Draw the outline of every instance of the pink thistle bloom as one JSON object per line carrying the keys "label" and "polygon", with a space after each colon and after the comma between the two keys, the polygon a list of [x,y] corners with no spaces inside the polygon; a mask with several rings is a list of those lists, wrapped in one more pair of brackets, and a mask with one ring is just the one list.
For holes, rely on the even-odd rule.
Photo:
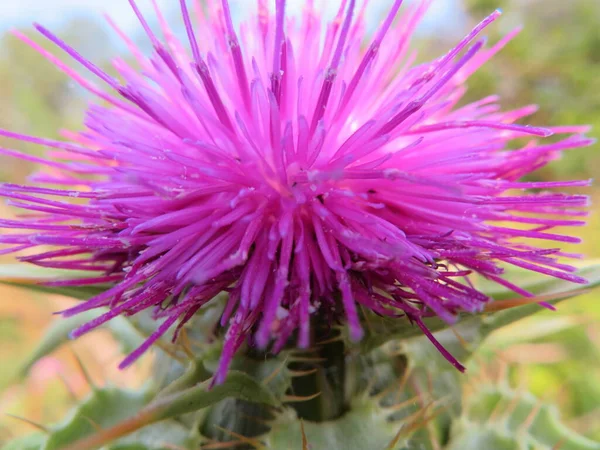
{"label": "pink thistle bloom", "polygon": [[[194,8],[195,28],[185,0],[180,3],[188,42],[178,41],[157,10],[165,41],[156,36],[131,0],[131,4],[155,50],[147,59],[112,22],[142,70],[137,71],[120,58],[113,61],[120,80],[107,74],[39,24],[35,28],[97,77],[102,87],[81,76],[23,34],[18,36],[102,101],[88,108],[84,132],[68,134],[63,142],[0,131],[1,135],[54,148],[46,160],[3,148],[3,154],[43,164],[48,170],[33,177],[36,186],[2,185],[0,193],[29,214],[18,220],[2,220],[1,227],[33,231],[2,235],[0,242],[11,245],[3,252],[29,250],[23,260],[46,267],[91,271],[89,278],[53,282],[58,285],[110,284],[106,291],[62,313],[65,317],[103,306],[110,310],[72,333],[76,338],[121,314],[132,315],[150,309],[159,324],[147,341],[120,364],[127,367],[173,327],[175,340],[181,327],[221,291],[229,294],[220,322],[226,337],[215,381],[222,382],[233,356],[244,342],[277,353],[293,338],[301,348],[311,345],[311,318],[329,322],[346,321],[351,339],[362,338],[359,306],[389,317],[404,317],[421,328],[454,366],[464,368],[434,340],[422,319],[436,315],[451,324],[460,312],[479,312],[490,299],[473,286],[468,278],[474,272],[526,296],[533,295],[502,277],[501,265],[508,264],[578,283],[586,282],[558,260],[562,251],[523,244],[522,237],[568,243],[579,239],[550,231],[555,227],[582,225],[586,196],[543,192],[514,195],[513,190],[587,186],[590,181],[524,182],[518,180],[560,156],[563,150],[589,145],[585,127],[538,128],[515,123],[536,110],[533,106],[502,112],[495,95],[464,106],[457,106],[466,90],[465,80],[516,35],[514,31],[489,49],[478,35],[501,14],[496,10],[444,56],[416,66],[410,39],[429,2],[421,2],[397,18],[402,1],[396,0],[369,44],[365,28],[365,10],[354,0],[342,0],[336,17],[325,26],[309,0],[300,18],[285,16],[286,0],[277,0],[274,12],[258,0],[258,13],[236,31],[227,0],[207,0],[206,9]],[[530,136],[528,143],[509,151],[508,141]],[[566,137],[541,144],[539,138],[561,133]]]}

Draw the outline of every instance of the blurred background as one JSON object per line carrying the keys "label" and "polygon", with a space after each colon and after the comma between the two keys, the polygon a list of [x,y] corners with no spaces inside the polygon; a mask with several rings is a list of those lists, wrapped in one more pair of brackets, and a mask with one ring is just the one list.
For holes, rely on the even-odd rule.
{"label": "blurred background", "polygon": [[[591,124],[594,128],[590,136],[600,136],[600,1],[589,0],[434,0],[431,11],[419,32],[418,41],[423,57],[440,56],[475,23],[500,6],[505,15],[486,31],[492,42],[519,24],[525,28],[501,53],[470,79],[468,99],[477,99],[493,93],[500,94],[506,109],[533,103],[542,107],[529,121],[536,125]],[[9,33],[10,29],[17,29],[32,37],[45,48],[52,48],[31,27],[31,22],[41,22],[100,66],[110,71],[110,59],[115,56],[127,57],[122,46],[101,15],[107,12],[142,48],[148,44],[125,0],[20,0],[16,2],[0,2],[0,128],[56,139],[61,129],[80,128],[88,99],[76,86],[38,54]],[[38,363],[26,380],[17,379],[19,368],[53,318],[52,312],[64,308],[71,300],[0,286],[0,441],[31,431],[35,425],[7,416],[6,412],[42,424],[49,424],[63,417],[75,398],[83,397],[90,387],[74,356],[79,355],[94,382],[133,386],[142,382],[147,365],[142,364],[124,372],[115,369],[120,357],[117,345],[102,330],[87,336]],[[559,313],[544,312],[493,335],[486,343],[482,354],[508,363],[511,383],[529,389],[544,401],[557,404],[567,425],[600,441],[600,295],[598,291],[560,304]],[[600,145],[567,152],[561,160],[535,174],[536,179],[563,179],[600,178]],[[597,184],[590,192],[594,204],[588,227],[569,231],[582,236],[585,244],[568,248],[592,258],[600,258],[600,189]],[[30,163],[2,158],[0,164],[0,181],[21,183],[34,168]],[[166,17],[179,27],[177,1],[158,0]],[[370,14],[370,23],[374,28],[390,1],[376,0]],[[40,154],[41,148],[0,139],[0,145]],[[242,20],[249,0],[231,0],[237,20]],[[140,7],[149,19],[154,16],[150,0],[139,0]],[[0,217],[9,217],[13,213],[0,202]],[[331,11],[338,2],[321,0]],[[300,8],[302,0],[289,1],[291,8]],[[0,263],[12,263],[11,257],[0,256]]]}

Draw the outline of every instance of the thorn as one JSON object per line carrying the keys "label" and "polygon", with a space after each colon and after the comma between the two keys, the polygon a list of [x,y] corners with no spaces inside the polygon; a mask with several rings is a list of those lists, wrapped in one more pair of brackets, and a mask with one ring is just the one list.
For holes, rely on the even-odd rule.
{"label": "thorn", "polygon": [[317,357],[311,357],[295,356],[291,356],[288,358],[290,362],[315,362],[313,363],[325,362],[326,360],[325,358]]}
{"label": "thorn", "polygon": [[517,428],[516,436],[520,436],[521,434],[525,434],[529,428],[533,423],[536,417],[543,406],[541,402],[537,402],[537,403],[532,409],[518,429]]}
{"label": "thorn", "polygon": [[[438,415],[444,410],[433,412],[429,417],[424,417],[420,420],[416,421],[411,424],[406,428],[401,427],[396,435],[389,444],[386,448],[386,450],[395,450],[396,446],[399,441],[401,437],[410,435],[414,431],[428,424]],[[424,415],[427,410],[433,403],[429,405],[421,411],[419,411],[415,414]]]}
{"label": "thorn", "polygon": [[287,363],[287,356],[286,356],[280,365],[279,364],[271,374],[270,374],[264,379],[260,382],[264,385],[267,385],[285,368]]}
{"label": "thorn", "polygon": [[508,404],[502,415],[505,420],[509,419],[511,414],[516,410],[520,400],[518,393],[517,394],[516,392],[514,397]]}
{"label": "thorn", "polygon": [[374,395],[373,394],[373,398],[379,402],[381,402],[385,396],[393,392],[396,394],[394,398],[397,402],[401,397],[409,377],[412,369],[407,366],[403,374],[399,385],[391,384],[386,388],[382,391]]}
{"label": "thorn", "polygon": [[398,442],[402,436],[403,429],[402,425],[392,440],[388,445],[386,448],[386,450],[393,450],[395,449]]}
{"label": "thorn", "polygon": [[313,368],[315,369],[305,370],[288,370],[288,374],[289,373],[291,377],[299,377],[311,375],[319,371],[318,370],[317,368]]}
{"label": "thorn", "polygon": [[241,414],[240,412],[240,417],[252,422],[269,427],[273,426],[272,425],[272,420],[270,419],[265,419],[250,415],[242,412]]}
{"label": "thorn", "polygon": [[403,420],[406,423],[415,422],[426,415],[428,409],[433,402],[430,402],[430,403],[424,406],[413,413],[407,416],[403,417],[402,421]]}
{"label": "thorn", "polygon": [[242,443],[250,445],[256,449],[262,450],[267,448],[262,442],[254,438],[250,438],[230,430],[228,430],[217,425],[214,425],[215,428],[235,438],[239,439],[239,443]]}
{"label": "thorn", "polygon": [[386,450],[394,450],[399,441],[401,437],[406,436],[413,430],[417,428],[414,427],[419,423],[416,419],[418,419],[426,414],[428,406],[419,410],[403,419],[407,422],[412,421],[413,417],[416,420],[405,429],[403,423],[402,425],[390,443],[386,448]]}
{"label": "thorn", "polygon": [[8,413],[6,413],[6,416],[10,417],[16,420],[26,423],[47,434],[50,434],[50,429],[45,426],[26,418]]}
{"label": "thorn", "polygon": [[283,402],[291,403],[309,401],[321,395],[321,391],[317,393],[309,396],[306,396],[284,395],[282,399]]}
{"label": "thorn", "polygon": [[[502,416],[502,409],[504,405],[503,404],[502,399],[500,399],[496,404],[492,410],[488,418],[487,422],[490,423],[497,421],[498,417]],[[514,398],[508,406],[511,406],[511,410],[514,408],[510,405],[512,405]]]}
{"label": "thorn", "polygon": [[309,450],[309,447],[307,438],[305,432],[303,419],[300,419],[300,424],[302,439],[302,450]]}
{"label": "thorn", "polygon": [[313,353],[317,352],[321,350],[321,347],[318,345],[312,345],[311,347],[305,348],[300,348],[292,349],[290,352],[291,355],[299,355],[301,356],[308,353]]}
{"label": "thorn", "polygon": [[333,337],[316,343],[315,346],[322,346],[331,343],[343,341],[343,339],[342,335],[338,335]]}
{"label": "thorn", "polygon": [[390,412],[396,412],[414,403],[415,405],[420,399],[420,397],[421,396],[417,395],[407,400],[392,405],[388,407],[384,407],[385,410]]}
{"label": "thorn", "polygon": [[426,407],[426,397],[419,383],[419,380],[415,378],[411,378],[410,380],[412,389],[416,394],[416,395],[419,399],[422,407]]}
{"label": "thorn", "polygon": [[83,364],[82,360],[80,358],[77,353],[73,350],[71,350],[73,356],[75,360],[79,370],[81,373],[86,382],[92,391],[96,391],[97,387],[93,381],[89,373]]}
{"label": "thorn", "polygon": [[412,367],[407,365],[400,381],[400,383],[396,392],[397,392],[397,399],[405,389],[409,379],[412,374],[413,369]]}
{"label": "thorn", "polygon": [[[419,419],[419,415],[423,417],[423,421],[427,420],[431,420],[436,415],[442,412],[447,409],[442,407],[442,404],[446,402],[450,395],[441,398],[437,400],[433,400],[423,406],[421,410],[406,417],[402,420],[409,421],[413,419]],[[435,410],[429,418],[425,419],[426,415],[429,410]]]}
{"label": "thorn", "polygon": [[172,345],[166,343],[160,339],[157,339],[153,345],[157,346],[169,356],[176,361],[184,365],[187,363],[187,360],[177,354],[177,349]]}
{"label": "thorn", "polygon": [[468,351],[470,346],[468,342],[461,336],[455,328],[456,327],[451,326],[450,329],[453,333],[459,342],[462,348]]}
{"label": "thorn", "polygon": [[[447,409],[445,408],[440,408],[440,412],[435,412],[431,417],[423,420],[420,426],[424,425],[430,440],[433,450],[439,450],[440,446],[438,442],[439,438],[438,434],[433,426],[433,422],[430,420],[443,410]],[[434,398],[433,394],[434,390],[433,385],[433,377],[431,371],[427,371],[428,390],[428,394],[430,398]],[[441,404],[445,402],[450,396],[440,398],[437,402],[432,402],[431,405],[423,405],[427,408],[432,405]],[[420,399],[423,401],[423,398]]]}
{"label": "thorn", "polygon": [[180,330],[178,342],[184,352],[187,356],[192,361],[196,359],[196,355],[193,353],[186,327]]}
{"label": "thorn", "polygon": [[104,429],[92,419],[86,416],[82,415],[81,417],[85,419],[95,430],[96,432],[100,432]]}

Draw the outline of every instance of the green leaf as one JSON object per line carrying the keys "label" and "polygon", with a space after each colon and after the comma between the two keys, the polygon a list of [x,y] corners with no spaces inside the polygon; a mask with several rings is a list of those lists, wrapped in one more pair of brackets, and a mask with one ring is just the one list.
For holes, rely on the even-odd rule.
{"label": "green leaf", "polygon": [[[26,376],[33,365],[38,361],[51,353],[70,340],[69,335],[71,331],[99,316],[107,310],[103,308],[99,308],[91,311],[87,311],[68,318],[60,318],[52,322],[48,329],[40,341],[37,347],[27,359],[20,371],[20,376]],[[119,316],[108,322],[104,327],[108,329],[121,346],[122,353],[129,353],[142,344],[145,338],[125,317]]]}
{"label": "green leaf", "polygon": [[[540,297],[537,301],[545,301],[550,304],[554,304],[581,294],[582,289],[588,290],[600,286],[600,261],[595,260],[581,263],[577,274],[587,279],[590,283],[584,286],[518,268],[508,269],[506,279],[519,280],[518,284],[523,288],[530,291]],[[478,278],[477,283],[478,289],[495,299],[490,304],[490,308],[507,308],[499,311],[491,312],[485,311],[477,315],[461,314],[455,328],[465,323],[465,328],[480,327],[480,339],[496,329],[545,309],[535,302],[515,307],[511,301],[518,298],[517,294],[494,283]],[[368,313],[365,338],[359,343],[362,352],[366,352],[391,340],[405,340],[422,335],[420,329],[402,318],[396,319],[384,318]],[[436,317],[423,320],[431,332],[436,332],[449,328],[447,323]]]}
{"label": "green leaf", "polygon": [[153,424],[145,427],[138,431],[104,447],[107,450],[173,450],[173,448],[194,450],[198,448],[198,442],[191,436],[191,431],[180,423],[174,420],[169,420]]}
{"label": "green leaf", "polygon": [[[392,344],[398,346],[401,353],[406,356],[416,383],[422,391],[430,392],[434,398],[444,398],[447,411],[434,419],[431,426],[437,427],[443,435],[449,424],[461,412],[461,384],[466,380],[440,353],[424,335],[417,337],[396,339]],[[450,353],[462,363],[466,363],[477,348],[495,330],[543,310],[536,302],[491,313],[476,315],[464,315],[460,321],[450,329],[439,320],[427,322],[435,337]],[[528,274],[526,288],[532,289],[538,295],[552,295],[552,299],[547,301],[554,304],[578,294],[579,286],[560,280],[537,277]],[[581,268],[579,274],[590,281],[589,287],[596,287],[600,282],[600,266],[597,262]],[[502,296],[502,300],[495,300],[498,304],[516,297],[514,293],[510,295]],[[489,439],[500,439],[496,434],[491,433]],[[497,448],[481,446],[476,448]],[[499,445],[498,449],[505,448]]]}
{"label": "green leaf", "polygon": [[527,450],[531,449],[550,450],[559,448],[563,450],[600,450],[600,443],[594,442],[572,431],[562,424],[555,408],[541,403],[535,397],[528,393],[514,391],[506,386],[481,383],[464,400],[463,415],[453,422],[450,442],[445,450],[473,450],[486,449]]}
{"label": "green leaf", "polygon": [[[235,398],[228,398],[210,407],[202,419],[200,431],[202,435],[218,442],[231,440],[231,432],[244,436],[255,436],[266,432],[269,428],[267,424],[272,418],[272,408],[263,404],[249,402]],[[277,398],[283,398],[287,392],[294,392],[291,375],[288,366],[287,356],[283,353],[277,356],[264,359],[252,358],[245,355],[239,355],[232,361],[231,370],[238,370],[248,374],[256,380],[262,380],[262,384]]]}
{"label": "green leaf", "polygon": [[20,375],[24,377],[36,362],[54,351],[69,340],[69,333],[74,329],[82,325],[96,317],[98,313],[95,311],[88,311],[69,318],[54,320],[49,327],[40,341],[38,345],[23,365],[20,371]]}
{"label": "green leaf", "polygon": [[[320,449],[335,450],[396,450],[405,449],[407,444],[406,436],[402,436],[402,429],[407,424],[400,421],[389,421],[389,413],[377,404],[377,400],[366,397],[356,398],[346,414],[341,417],[332,421],[320,422],[300,421],[293,409],[287,409],[271,424],[272,428],[267,434],[260,436],[260,441],[264,442],[267,449],[288,450]],[[308,446],[303,446],[303,432]]]}
{"label": "green leaf", "polygon": [[[536,303],[531,303],[502,310],[491,313],[484,313],[477,315],[463,315],[462,319],[449,330],[447,325],[438,328],[439,321],[428,322],[435,337],[448,351],[460,361],[465,362],[487,336],[496,330],[545,309]],[[436,373],[446,370],[454,370],[424,336],[412,339],[395,339],[404,349],[404,353],[408,355],[412,366],[426,368],[430,371]],[[552,299],[547,299],[547,303],[554,304],[579,294],[577,286],[562,280],[547,280],[545,284],[530,276],[531,281],[536,284],[536,295],[551,295]],[[578,274],[587,278],[590,282],[587,288],[593,288],[600,285],[600,263],[595,263],[591,265],[581,268]],[[500,304],[505,300],[498,300],[493,304]],[[458,340],[456,334],[460,336],[464,342]]]}
{"label": "green leaf", "polygon": [[62,423],[52,427],[51,433],[42,450],[59,450],[85,437],[92,435],[100,429],[104,429],[112,426],[142,409],[149,399],[151,393],[147,390],[135,391],[126,390],[113,387],[107,387],[99,389],[94,389],[86,399],[70,412],[68,416]]}
{"label": "green leaf", "polygon": [[226,398],[236,398],[250,402],[261,403],[272,406],[278,406],[280,403],[270,390],[260,383],[254,378],[242,372],[232,370],[228,374],[226,381],[209,389],[210,379],[194,387],[161,398],[148,406],[147,410],[152,412],[156,421],[177,416],[202,409],[214,404]]}
{"label": "green leaf", "polygon": [[[95,432],[88,427],[85,433],[78,431],[79,438],[69,449],[76,450],[89,450],[115,441],[134,432],[157,422],[173,419],[191,412],[195,412],[215,404],[227,398],[236,398],[250,402],[263,403],[272,406],[279,406],[279,402],[267,388],[250,376],[244,373],[236,371],[230,371],[226,380],[223,384],[210,387],[211,379],[192,387],[169,395],[160,396],[143,408],[143,403],[133,401],[128,403],[126,408],[122,408],[111,417],[110,423]],[[118,401],[124,405],[128,400],[122,399]]]}

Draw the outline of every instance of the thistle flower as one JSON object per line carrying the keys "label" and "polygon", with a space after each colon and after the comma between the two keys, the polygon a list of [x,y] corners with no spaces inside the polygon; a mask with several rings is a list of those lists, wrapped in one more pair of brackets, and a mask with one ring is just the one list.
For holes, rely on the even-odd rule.
{"label": "thistle flower", "polygon": [[[396,1],[368,44],[364,8],[354,0],[343,0],[335,18],[324,27],[318,11],[308,1],[301,17],[285,17],[286,0],[277,0],[274,15],[263,0],[258,0],[258,14],[235,30],[228,1],[207,0],[205,10],[196,5],[194,27],[185,0],[180,2],[188,42],[180,42],[156,10],[165,40],[156,37],[134,2],[129,1],[155,50],[149,59],[111,22],[140,67],[139,72],[120,58],[113,61],[121,79],[113,78],[39,24],[36,29],[104,83],[101,89],[19,32],[20,37],[101,101],[88,108],[84,132],[68,133],[62,142],[2,131],[2,135],[57,149],[45,159],[2,148],[1,153],[45,165],[49,169],[31,178],[35,185],[2,185],[0,193],[29,214],[17,220],[2,220],[1,227],[32,231],[2,235],[0,242],[11,245],[3,252],[28,250],[20,259],[40,266],[91,272],[89,277],[57,281],[53,285],[110,285],[104,292],[62,312],[65,317],[104,306],[110,310],[72,333],[75,338],[118,316],[151,310],[158,326],[145,343],[122,362],[121,368],[129,365],[172,328],[174,340],[183,325],[222,291],[229,294],[219,323],[226,334],[216,381],[222,382],[234,354],[244,342],[278,353],[292,338],[302,348],[311,344],[311,322],[346,323],[352,340],[363,335],[359,307],[418,325],[453,365],[464,369],[432,336],[422,319],[435,315],[452,324],[460,312],[478,313],[489,300],[469,280],[476,273],[527,297],[532,295],[501,275],[506,264],[583,284],[573,268],[558,261],[561,249],[532,246],[521,238],[577,243],[577,238],[551,232],[554,227],[582,225],[586,196],[538,192],[517,195],[512,190],[543,189],[589,185],[589,181],[535,182],[518,180],[560,156],[563,150],[589,145],[584,127],[539,128],[515,123],[536,110],[534,106],[502,112],[496,95],[459,107],[469,76],[502,48],[518,30],[487,49],[479,34],[501,14],[494,11],[443,57],[417,65],[409,42],[429,2],[419,3],[397,18],[402,1]],[[508,150],[509,140],[530,137],[526,144]],[[566,137],[543,144],[537,141],[554,133]]]}

